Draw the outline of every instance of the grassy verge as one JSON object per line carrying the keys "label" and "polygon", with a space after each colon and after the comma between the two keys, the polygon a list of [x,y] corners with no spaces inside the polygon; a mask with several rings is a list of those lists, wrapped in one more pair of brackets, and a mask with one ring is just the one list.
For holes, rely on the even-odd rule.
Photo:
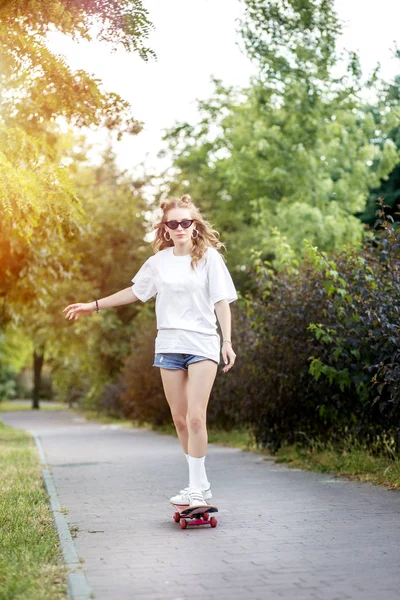
{"label": "grassy verge", "polygon": [[[208,439],[209,443],[213,443],[219,445],[238,448],[247,451],[258,451],[252,435],[248,428],[237,428],[227,431],[209,426],[208,431]],[[176,436],[175,428],[172,423],[153,429],[158,433]]]}
{"label": "grassy verge", "polygon": [[[32,410],[31,404],[28,404],[24,402],[12,401],[2,401],[0,404],[0,412],[21,411]],[[61,405],[56,403],[57,404],[44,403],[40,402],[40,410],[60,410]],[[67,406],[64,407],[67,408]]]}
{"label": "grassy verge", "polygon": [[305,470],[315,471],[343,476],[350,479],[384,486],[394,490],[400,490],[400,460],[387,457],[372,456],[365,448],[350,447],[346,450],[339,451],[332,447],[315,447],[307,450],[293,446],[287,446],[281,448],[276,454],[275,459],[277,463],[284,463],[288,466]]}
{"label": "grassy verge", "polygon": [[142,428],[150,428],[150,425],[139,425],[131,420],[115,417],[111,417],[95,410],[84,409],[76,408],[72,408],[71,411],[78,416],[84,417],[88,420],[95,421],[104,424],[116,424],[122,427],[133,428],[141,427]]}
{"label": "grassy verge", "polygon": [[[388,487],[390,489],[400,489],[400,460],[387,457],[376,457],[363,448],[357,448],[352,441],[347,451],[340,451],[331,447],[324,448],[316,445],[310,450],[306,450],[294,445],[282,447],[273,457],[267,451],[258,449],[250,430],[246,428],[238,428],[231,431],[209,428],[209,442],[230,447],[235,447],[247,451],[251,451],[266,455],[266,459],[285,464],[286,466],[306,470],[333,474],[351,479]],[[173,423],[155,429],[149,425],[139,425],[130,421],[101,415],[95,411],[83,411],[77,409],[77,413],[82,415],[91,420],[97,420],[103,423],[117,423],[125,427],[144,427],[152,429],[161,434],[176,435]]]}
{"label": "grassy verge", "polygon": [[46,598],[54,600],[63,600],[67,597],[66,582],[67,570],[63,563],[57,535],[41,477],[41,470],[33,438],[26,433],[7,426],[0,422],[0,462],[1,482],[0,505],[0,600],[42,600]]}

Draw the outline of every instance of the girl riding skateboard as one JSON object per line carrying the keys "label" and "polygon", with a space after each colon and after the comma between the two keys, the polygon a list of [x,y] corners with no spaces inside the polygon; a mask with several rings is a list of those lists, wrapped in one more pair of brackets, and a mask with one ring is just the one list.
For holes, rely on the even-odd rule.
{"label": "girl riding skateboard", "polygon": [[[165,394],[177,433],[189,465],[189,485],[170,499],[172,504],[186,504],[192,507],[205,505],[212,497],[211,488],[205,469],[205,461],[207,446],[206,412],[211,390],[216,376],[221,354],[224,365],[222,370],[225,374],[233,367],[236,357],[231,340],[231,315],[229,303],[237,299],[236,291],[231,277],[223,259],[218,250],[223,246],[217,234],[203,218],[189,196],[185,195],[179,199],[162,202],[160,207],[162,212],[161,220],[155,224],[156,234],[153,244],[155,254],[146,261],[132,280],[134,284],[110,296],[87,303],[71,304],[64,309],[65,317],[70,320],[102,309],[128,304],[138,300],[145,302],[156,295],[157,337],[155,343],[155,353],[154,366],[159,368]],[[216,317],[220,326],[222,338],[218,335]]]}

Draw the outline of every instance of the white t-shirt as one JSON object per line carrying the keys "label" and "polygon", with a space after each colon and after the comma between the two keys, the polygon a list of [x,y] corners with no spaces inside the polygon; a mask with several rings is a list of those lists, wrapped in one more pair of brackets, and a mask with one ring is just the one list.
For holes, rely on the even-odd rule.
{"label": "white t-shirt", "polygon": [[220,338],[217,332],[217,321],[213,304],[225,298],[230,303],[237,299],[237,294],[231,277],[222,257],[215,248],[209,247],[193,271],[191,267],[191,255],[175,256],[171,246],[153,255],[144,263],[133,279],[132,291],[139,300],[145,302],[156,295],[156,313],[158,334],[156,340],[155,353],[182,353],[203,356],[219,363],[220,357]]}

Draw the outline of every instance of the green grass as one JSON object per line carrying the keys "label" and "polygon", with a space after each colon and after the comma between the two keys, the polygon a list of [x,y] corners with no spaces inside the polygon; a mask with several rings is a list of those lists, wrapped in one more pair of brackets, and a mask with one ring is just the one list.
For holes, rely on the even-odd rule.
{"label": "green grass", "polygon": [[374,456],[364,448],[350,445],[347,450],[339,450],[329,445],[323,447],[316,445],[310,449],[303,449],[292,445],[283,447],[278,451],[275,458],[277,463],[285,463],[287,466],[307,470],[333,474],[351,479],[370,483],[387,487],[394,490],[400,489],[400,460],[382,456]]}
{"label": "green grass", "polygon": [[[21,402],[15,401],[0,401],[0,412],[23,411],[32,410],[31,404],[26,404]],[[61,410],[60,404],[47,404],[40,402],[40,410]],[[65,409],[68,408],[65,404]]]}
{"label": "green grass", "polygon": [[[209,443],[213,443],[219,445],[238,448],[247,451],[257,451],[256,445],[253,437],[249,429],[244,427],[232,429],[231,431],[226,431],[218,428],[210,427],[208,429],[208,439]],[[157,433],[176,436],[175,428],[172,423],[154,429]]]}
{"label": "green grass", "polygon": [[150,428],[150,425],[139,425],[131,420],[109,416],[92,409],[86,409],[74,408],[70,410],[77,415],[84,417],[89,420],[98,422],[104,424],[117,424],[122,427],[133,428],[141,427]]}
{"label": "green grass", "polygon": [[0,463],[1,481],[0,504],[0,600],[63,600],[67,597],[66,584],[67,569],[64,565],[52,516],[45,491],[42,484],[41,471],[36,448],[33,438],[24,432],[9,427],[0,422]]}

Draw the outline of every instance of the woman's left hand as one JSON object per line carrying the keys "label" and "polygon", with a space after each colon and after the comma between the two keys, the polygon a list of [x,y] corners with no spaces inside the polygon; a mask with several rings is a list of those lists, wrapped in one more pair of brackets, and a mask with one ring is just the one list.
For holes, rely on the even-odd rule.
{"label": "woman's left hand", "polygon": [[233,366],[235,362],[236,356],[235,352],[230,344],[224,344],[222,348],[222,355],[223,361],[225,365],[221,371],[226,372],[230,370]]}

